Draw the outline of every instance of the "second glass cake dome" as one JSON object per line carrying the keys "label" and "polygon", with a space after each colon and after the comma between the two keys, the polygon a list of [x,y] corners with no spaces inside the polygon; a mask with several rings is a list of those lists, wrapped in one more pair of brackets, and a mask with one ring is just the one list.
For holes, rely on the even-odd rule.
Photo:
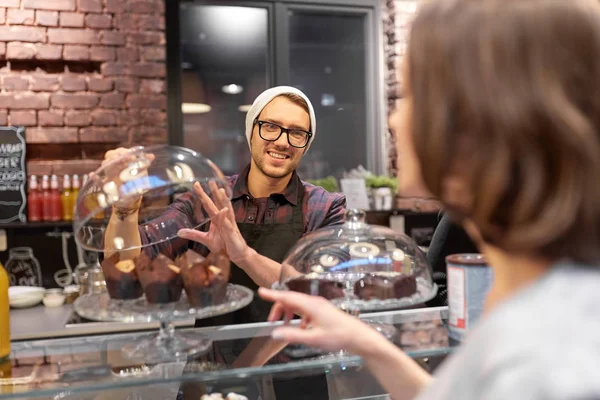
{"label": "second glass cake dome", "polygon": [[283,263],[279,283],[274,287],[281,290],[290,290],[324,297],[338,305],[363,311],[372,311],[412,307],[430,300],[437,294],[437,288],[432,279],[432,270],[425,255],[414,241],[406,235],[398,233],[387,227],[370,225],[365,222],[365,212],[358,210],[347,210],[345,224],[337,226],[323,228],[306,235],[291,249]]}
{"label": "second glass cake dome", "polygon": [[[195,151],[177,146],[160,145],[148,147],[138,147],[115,159],[110,161],[89,176],[87,181],[80,190],[75,206],[73,223],[76,240],[80,246],[89,251],[103,252],[108,249],[121,252],[138,248],[162,244],[167,245],[174,240],[179,240],[177,236],[178,230],[184,228],[198,228],[210,220],[193,189],[193,184],[199,181],[205,193],[215,202],[216,190],[223,188],[228,198],[231,198],[231,189],[225,177],[215,164]],[[145,231],[146,235],[129,235],[133,238],[142,236],[147,240],[132,240],[124,235],[116,234],[111,231],[119,219],[127,219],[133,213],[137,214],[138,229]],[[172,212],[174,208],[182,208],[181,212]],[[104,238],[110,238],[110,244]]]}

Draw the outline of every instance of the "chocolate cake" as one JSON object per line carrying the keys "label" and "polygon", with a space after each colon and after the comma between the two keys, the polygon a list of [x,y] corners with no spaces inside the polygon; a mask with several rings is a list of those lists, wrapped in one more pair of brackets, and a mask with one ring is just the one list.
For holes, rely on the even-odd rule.
{"label": "chocolate cake", "polygon": [[152,259],[147,256],[143,251],[134,261],[137,273],[148,302],[152,304],[161,304],[175,302],[180,299],[183,287],[183,281],[180,274],[180,270],[171,259],[160,253],[156,258]]}
{"label": "chocolate cake", "polygon": [[119,260],[119,254],[115,253],[102,261],[101,265],[108,293],[111,299],[126,300],[136,299],[142,296],[143,292],[142,288],[135,270],[135,265],[133,260]]}
{"label": "chocolate cake", "polygon": [[329,300],[343,297],[345,296],[344,289],[344,283],[342,282],[329,279],[320,276],[316,274],[309,274],[289,280],[286,285],[290,290],[307,294],[321,296]]}
{"label": "chocolate cake", "polygon": [[414,275],[399,273],[374,273],[366,275],[355,283],[354,288],[354,292],[356,296],[363,300],[381,299],[380,300],[405,298],[415,294],[417,290],[416,279]]}
{"label": "chocolate cake", "polygon": [[230,261],[228,257],[220,252],[216,254],[212,253],[205,258],[192,250],[188,251],[176,259],[176,264],[180,269],[183,280],[183,284],[188,300],[192,306],[198,308],[217,305],[225,301],[226,297],[230,270]]}

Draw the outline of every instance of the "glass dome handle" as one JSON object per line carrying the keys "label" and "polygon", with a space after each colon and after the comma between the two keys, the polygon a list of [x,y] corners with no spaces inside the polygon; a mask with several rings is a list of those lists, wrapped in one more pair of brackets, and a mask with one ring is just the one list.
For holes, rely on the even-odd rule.
{"label": "glass dome handle", "polygon": [[358,209],[350,209],[346,211],[346,220],[347,222],[360,223],[365,223],[366,219],[366,212],[362,210]]}

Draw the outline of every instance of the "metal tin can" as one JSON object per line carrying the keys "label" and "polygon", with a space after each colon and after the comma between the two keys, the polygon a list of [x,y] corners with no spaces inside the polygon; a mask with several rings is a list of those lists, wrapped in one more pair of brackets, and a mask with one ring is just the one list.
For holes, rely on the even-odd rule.
{"label": "metal tin can", "polygon": [[446,257],[447,269],[447,282],[449,317],[449,334],[450,338],[460,341],[464,340],[466,333],[480,318],[483,313],[485,300],[493,281],[493,272],[482,254],[454,254]]}

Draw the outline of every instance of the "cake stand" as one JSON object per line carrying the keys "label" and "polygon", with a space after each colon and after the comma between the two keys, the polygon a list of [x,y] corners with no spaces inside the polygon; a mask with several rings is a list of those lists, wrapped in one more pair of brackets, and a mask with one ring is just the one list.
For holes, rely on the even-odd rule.
{"label": "cake stand", "polygon": [[[338,308],[357,318],[360,314],[418,307],[435,297],[438,289],[432,278],[432,269],[425,255],[414,240],[402,232],[383,226],[371,225],[366,222],[366,211],[355,209],[347,209],[344,224],[320,228],[305,235],[291,248],[282,264],[280,279],[273,288],[280,290],[292,290],[310,295],[323,296]],[[368,320],[368,316],[365,322],[388,339],[392,339],[397,333],[393,325]],[[336,357],[341,353],[334,353]]]}
{"label": "cake stand", "polygon": [[111,300],[108,293],[94,294],[89,294],[79,297],[74,304],[75,311],[82,317],[97,321],[131,323],[141,323],[158,322],[160,326],[159,332],[138,342],[126,344],[122,349],[123,354],[130,360],[152,364],[185,360],[190,356],[206,351],[210,346],[212,342],[206,337],[193,332],[175,332],[174,322],[180,320],[203,319],[226,314],[240,309],[251,303],[254,292],[244,286],[229,284],[225,301],[217,305],[200,308],[191,307],[184,292],[178,302],[163,304],[150,304],[146,301],[145,296],[135,300]]}
{"label": "cake stand", "polygon": [[[413,295],[401,298],[380,300],[381,299],[363,300],[358,298],[352,294],[353,292],[354,283],[363,277],[363,274],[347,274],[344,282],[346,296],[338,299],[331,299],[330,302],[338,308],[348,314],[358,318],[360,314],[394,310],[414,308],[431,300],[436,296],[438,288],[435,283],[431,284],[419,276],[416,279],[416,291]],[[335,352],[322,352],[317,349],[311,348],[304,346],[296,346],[285,353],[294,358],[315,359],[342,358],[352,356],[347,351],[343,350]],[[393,340],[397,332],[396,328],[392,325],[367,319],[361,321],[370,326],[388,340]],[[289,290],[286,286],[277,283],[273,285],[273,289],[278,290]],[[322,274],[325,279],[334,279],[335,275]]]}

